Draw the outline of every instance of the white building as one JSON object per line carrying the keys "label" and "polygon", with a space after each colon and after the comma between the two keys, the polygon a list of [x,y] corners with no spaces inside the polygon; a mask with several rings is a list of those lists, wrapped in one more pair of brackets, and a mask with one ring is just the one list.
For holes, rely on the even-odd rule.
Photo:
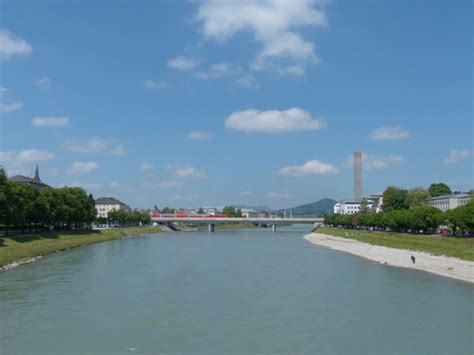
{"label": "white building", "polygon": [[381,193],[376,193],[378,194],[374,194],[370,195],[369,200],[373,201],[372,212],[378,213],[382,212],[383,198],[383,194]]}
{"label": "white building", "polygon": [[[334,209],[334,214],[341,214],[345,215],[350,214],[355,214],[360,212],[362,204],[362,201],[348,200],[343,200],[335,204]],[[367,202],[367,208],[368,210],[372,210],[374,206],[374,201],[370,200],[366,200]]]}
{"label": "white building", "polygon": [[443,212],[467,204],[471,200],[472,196],[470,194],[461,193],[457,194],[446,195],[430,198],[427,202],[428,206],[435,207],[443,211]]}
{"label": "white building", "polygon": [[97,217],[109,218],[108,217],[108,213],[113,210],[122,210],[127,212],[131,210],[129,206],[118,200],[114,198],[110,197],[102,197],[95,200],[95,205],[97,212]]}

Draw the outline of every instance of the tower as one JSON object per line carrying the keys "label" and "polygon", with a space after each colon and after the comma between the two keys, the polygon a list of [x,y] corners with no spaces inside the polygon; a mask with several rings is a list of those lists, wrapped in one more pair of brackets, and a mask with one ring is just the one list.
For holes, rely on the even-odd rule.
{"label": "tower", "polygon": [[39,175],[39,171],[37,163],[36,165],[35,175],[33,179],[33,180],[38,183],[42,183],[41,182]]}
{"label": "tower", "polygon": [[362,200],[362,153],[360,152],[354,152],[353,154],[354,166],[354,198],[357,202]]}

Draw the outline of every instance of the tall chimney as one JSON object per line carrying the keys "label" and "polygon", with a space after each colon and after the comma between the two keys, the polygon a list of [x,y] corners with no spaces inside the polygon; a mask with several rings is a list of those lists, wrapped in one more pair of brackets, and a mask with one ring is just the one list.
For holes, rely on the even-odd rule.
{"label": "tall chimney", "polygon": [[362,153],[360,152],[354,152],[353,154],[354,166],[354,199],[357,201],[361,201],[363,196],[362,193]]}

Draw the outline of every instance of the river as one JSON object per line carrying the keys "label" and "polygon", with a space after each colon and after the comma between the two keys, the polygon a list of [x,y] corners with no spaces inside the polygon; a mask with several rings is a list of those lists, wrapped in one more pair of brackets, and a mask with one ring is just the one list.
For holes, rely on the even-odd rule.
{"label": "river", "polygon": [[312,354],[473,354],[473,304],[474,286],[426,273],[375,264],[359,257],[314,245],[300,238],[309,231],[309,226],[293,226],[279,229],[275,235],[269,229],[255,229],[165,233],[86,246],[46,257],[39,261],[0,274],[0,354]]}

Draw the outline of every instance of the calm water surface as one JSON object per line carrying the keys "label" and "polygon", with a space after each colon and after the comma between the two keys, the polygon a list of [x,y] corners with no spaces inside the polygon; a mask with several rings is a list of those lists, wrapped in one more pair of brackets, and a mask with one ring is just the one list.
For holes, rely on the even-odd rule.
{"label": "calm water surface", "polygon": [[84,247],[45,258],[41,261],[0,274],[0,354],[7,354],[200,354],[444,354],[473,354],[473,289],[471,285],[424,273],[377,265],[358,257],[322,248],[300,239],[308,230],[307,226],[280,228],[276,235],[265,229],[209,232],[166,233]]}

